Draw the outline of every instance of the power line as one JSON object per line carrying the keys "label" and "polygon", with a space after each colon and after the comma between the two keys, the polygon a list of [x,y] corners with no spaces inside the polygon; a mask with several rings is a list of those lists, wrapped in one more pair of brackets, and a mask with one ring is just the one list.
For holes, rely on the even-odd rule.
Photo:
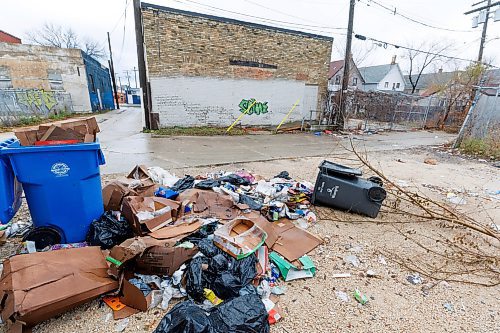
{"label": "power line", "polygon": [[417,49],[396,44],[393,43],[380,40],[370,37],[358,34],[355,34],[355,38],[359,39],[360,40],[368,40],[376,42],[382,44],[384,48],[387,48],[387,46],[392,46],[396,48],[399,48],[427,54],[445,58],[464,61],[476,63],[480,63],[488,67],[500,68],[496,66],[488,64],[484,64],[475,60],[457,57],[445,55],[428,51]]}
{"label": "power line", "polygon": [[286,16],[293,18],[299,19],[303,21],[309,22],[316,23],[316,22],[297,16],[272,8],[268,7],[252,1],[250,0],[243,0],[243,1],[268,10]]}
{"label": "power line", "polygon": [[367,5],[368,6],[370,6],[370,2],[386,10],[394,15],[397,15],[405,19],[417,24],[431,28],[439,30],[441,30],[453,32],[474,32],[471,30],[464,30],[452,29],[441,27],[436,26],[420,21],[401,13],[402,12],[398,12],[396,7],[392,8],[389,7],[385,5],[374,0],[365,0],[369,2],[369,3],[359,0],[359,2],[361,2]]}
{"label": "power line", "polygon": [[299,25],[303,29],[310,27],[314,28],[318,28],[336,30],[347,30],[347,28],[343,27],[322,26],[318,25],[314,25],[304,24],[293,22],[278,20],[251,15],[247,13],[242,13],[230,10],[228,10],[213,6],[205,4],[190,0],[172,0],[174,1],[182,3],[186,2],[196,4],[205,7],[213,9],[224,12],[226,12],[242,16],[249,17],[257,19],[264,21],[286,24],[299,27]]}

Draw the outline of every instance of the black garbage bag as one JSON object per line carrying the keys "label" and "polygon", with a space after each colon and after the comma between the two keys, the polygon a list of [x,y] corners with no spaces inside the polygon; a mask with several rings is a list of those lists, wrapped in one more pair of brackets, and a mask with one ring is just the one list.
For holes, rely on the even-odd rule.
{"label": "black garbage bag", "polygon": [[181,243],[187,241],[188,241],[196,245],[201,241],[207,238],[208,236],[213,234],[218,227],[219,223],[217,222],[213,222],[203,226],[196,232],[188,236],[187,236],[180,241]]}
{"label": "black garbage bag", "polygon": [[191,300],[187,300],[176,305],[164,316],[155,330],[154,333],[216,333],[213,329],[209,318],[204,311]]}
{"label": "black garbage bag", "polygon": [[242,177],[235,174],[229,174],[231,175],[224,176],[217,179],[217,180],[221,182],[225,182],[229,183],[233,185],[240,186],[240,185],[247,186],[251,184],[249,181]]}
{"label": "black garbage bag", "polygon": [[209,288],[213,290],[215,294],[224,300],[227,300],[239,296],[240,290],[250,284],[257,274],[256,265],[257,261],[256,257],[252,255],[248,257],[238,260],[224,253],[224,255],[229,262],[229,268],[227,271],[223,271],[208,277],[207,282],[210,283]]}
{"label": "black garbage bag", "polygon": [[191,176],[187,175],[183,178],[178,180],[170,189],[176,192],[182,192],[188,189],[193,188],[194,183],[195,179]]}
{"label": "black garbage bag", "polygon": [[239,203],[246,204],[253,210],[259,211],[261,210],[263,205],[259,202],[253,199],[249,196],[244,194],[239,194]]}
{"label": "black garbage bag", "polygon": [[241,285],[244,286],[250,284],[253,280],[257,274],[256,266],[257,260],[257,256],[251,255],[247,257],[240,260],[237,260],[231,257],[232,261],[231,264],[231,273],[235,276],[241,281]]}
{"label": "black garbage bag", "polygon": [[111,211],[107,211],[101,216],[99,220],[94,220],[90,225],[86,240],[89,245],[95,246],[99,246],[103,249],[109,249],[121,243],[127,239],[133,237],[133,232],[129,223],[122,217],[118,221]]}
{"label": "black garbage bag", "polygon": [[219,333],[237,333],[241,332],[262,333],[269,333],[270,329],[268,319],[268,315],[265,306],[258,295],[250,294],[235,298],[229,301],[225,301],[218,306],[214,311],[212,311],[209,317],[211,325],[215,332]]}
{"label": "black garbage bag", "polygon": [[283,171],[278,174],[279,175],[274,176],[274,178],[280,178],[288,180],[291,180],[291,177],[290,177],[288,172],[287,171]]}
{"label": "black garbage bag", "polygon": [[216,255],[210,259],[208,271],[214,274],[218,274],[221,272],[227,271],[229,267],[229,262],[226,257],[222,254],[218,254]]}
{"label": "black garbage bag", "polygon": [[209,289],[213,290],[216,295],[220,298],[224,300],[228,300],[234,298],[238,296],[240,291],[246,285],[243,285],[239,278],[234,275],[229,271],[226,271],[216,276],[211,285]]}
{"label": "black garbage bag", "polygon": [[206,279],[210,278],[208,273],[202,270],[202,264],[208,264],[208,259],[201,257],[196,258],[192,259],[186,271],[186,291],[191,298],[198,302],[202,302],[204,299],[204,290],[205,286],[209,284]]}
{"label": "black garbage bag", "polygon": [[211,258],[221,253],[222,251],[214,245],[213,241],[207,238],[204,238],[199,241],[197,246],[198,246],[199,251],[204,255],[209,258]]}
{"label": "black garbage bag", "polygon": [[221,181],[220,180],[208,179],[209,180],[204,180],[200,182],[195,185],[195,188],[205,190],[210,190],[214,187],[218,187],[221,185]]}

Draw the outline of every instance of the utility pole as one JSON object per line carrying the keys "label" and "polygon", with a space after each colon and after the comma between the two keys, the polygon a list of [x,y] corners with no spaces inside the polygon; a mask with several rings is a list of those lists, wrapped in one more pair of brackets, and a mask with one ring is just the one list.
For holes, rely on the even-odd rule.
{"label": "utility pole", "polygon": [[478,62],[481,63],[483,55],[484,46],[486,38],[487,29],[489,16],[491,3],[491,0],[488,0],[488,8],[487,6],[486,11],[485,22],[483,23],[483,27],[481,39],[479,52],[478,57]]}
{"label": "utility pole", "polygon": [[[487,4],[488,5],[463,13],[466,15],[480,11],[485,10],[485,20],[483,24],[482,34],[478,56],[478,62],[481,63],[482,61],[483,54],[485,42],[486,40],[488,23],[490,11],[490,7],[491,8],[495,6],[500,5],[500,1],[498,1],[492,4],[491,0],[487,0]],[[473,6],[486,2],[486,1],[482,1],[477,3],[473,4]]]}
{"label": "utility pole", "polygon": [[134,73],[135,87],[136,89],[137,87],[137,71],[138,71],[134,65],[134,70],[133,68]]}
{"label": "utility pole", "polygon": [[120,92],[122,92],[122,88],[121,77],[118,77],[119,82]]}
{"label": "utility pole", "polygon": [[112,53],[110,38],[110,34],[111,33],[107,32],[108,43],[110,56],[110,60],[108,60],[108,62],[110,69],[112,80],[113,89],[115,98],[116,108],[117,109],[119,109],[119,103],[116,85],[115,73],[114,69]]}
{"label": "utility pole", "polygon": [[140,0],[133,0],[134,15],[136,40],[138,63],[139,78],[140,86],[142,89],[142,101],[144,106],[145,126],[146,129],[151,129],[150,112],[149,92],[149,88],[147,82],[147,78],[145,61],[144,42],[143,29],[141,8],[141,4]]}
{"label": "utility pole", "polygon": [[344,126],[346,111],[346,102],[347,92],[349,81],[350,64],[351,54],[353,27],[355,0],[350,0],[349,19],[348,23],[347,36],[345,55],[344,62],[344,66],[341,91],[340,112],[339,126],[343,131]]}
{"label": "utility pole", "polygon": [[131,89],[130,83],[130,79],[129,70],[126,70],[124,71],[128,82],[128,87],[127,91],[130,92],[130,87]]}

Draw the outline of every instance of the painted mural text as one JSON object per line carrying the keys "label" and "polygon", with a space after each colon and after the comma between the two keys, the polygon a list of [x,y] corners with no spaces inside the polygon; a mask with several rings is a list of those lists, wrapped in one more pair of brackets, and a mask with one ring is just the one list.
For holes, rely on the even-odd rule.
{"label": "painted mural text", "polygon": [[[239,111],[248,115],[253,115],[251,114],[259,115],[268,113],[268,107],[267,102],[255,102],[256,100],[252,98],[253,99],[242,99],[242,100],[239,104],[240,109]],[[247,112],[247,110],[251,105],[251,107]]]}

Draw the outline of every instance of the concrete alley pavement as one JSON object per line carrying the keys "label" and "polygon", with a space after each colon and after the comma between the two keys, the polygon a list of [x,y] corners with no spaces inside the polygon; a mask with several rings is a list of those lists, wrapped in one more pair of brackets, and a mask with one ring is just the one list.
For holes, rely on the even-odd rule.
{"label": "concrete alley pavement", "polygon": [[[328,136],[315,136],[309,133],[272,135],[268,134],[258,135],[233,136],[191,137],[186,136],[166,137],[155,137],[150,134],[141,132],[142,126],[142,114],[139,108],[130,107],[121,110],[117,110],[97,116],[101,132],[98,136],[106,159],[106,164],[102,169],[102,173],[123,173],[132,169],[136,164],[155,165],[160,166],[168,170],[209,165],[216,165],[304,157],[323,156],[346,153],[342,145],[349,146],[349,140]],[[422,146],[438,145],[451,140],[455,136],[442,132],[413,131],[409,132],[391,132],[375,135],[362,135],[354,136],[355,145],[363,150],[372,151],[396,150]]]}
{"label": "concrete alley pavement", "polygon": [[[141,110],[137,107],[126,107],[122,109],[96,115],[101,131],[98,135],[99,140],[106,158],[106,164],[101,168],[104,174],[129,172],[136,164],[144,164],[150,166],[161,166],[167,170],[212,165],[216,165],[307,157],[313,157],[335,155],[347,153],[343,146],[349,146],[349,140],[325,135],[315,136],[311,133],[273,135],[269,134],[236,136],[213,136],[209,137],[195,136],[168,136],[160,137],[142,132],[143,122]],[[454,138],[454,135],[441,132],[417,131],[407,132],[390,132],[374,135],[353,135],[353,141],[360,150],[373,151],[387,151],[442,144]],[[0,133],[0,141],[15,135],[11,132]]]}

